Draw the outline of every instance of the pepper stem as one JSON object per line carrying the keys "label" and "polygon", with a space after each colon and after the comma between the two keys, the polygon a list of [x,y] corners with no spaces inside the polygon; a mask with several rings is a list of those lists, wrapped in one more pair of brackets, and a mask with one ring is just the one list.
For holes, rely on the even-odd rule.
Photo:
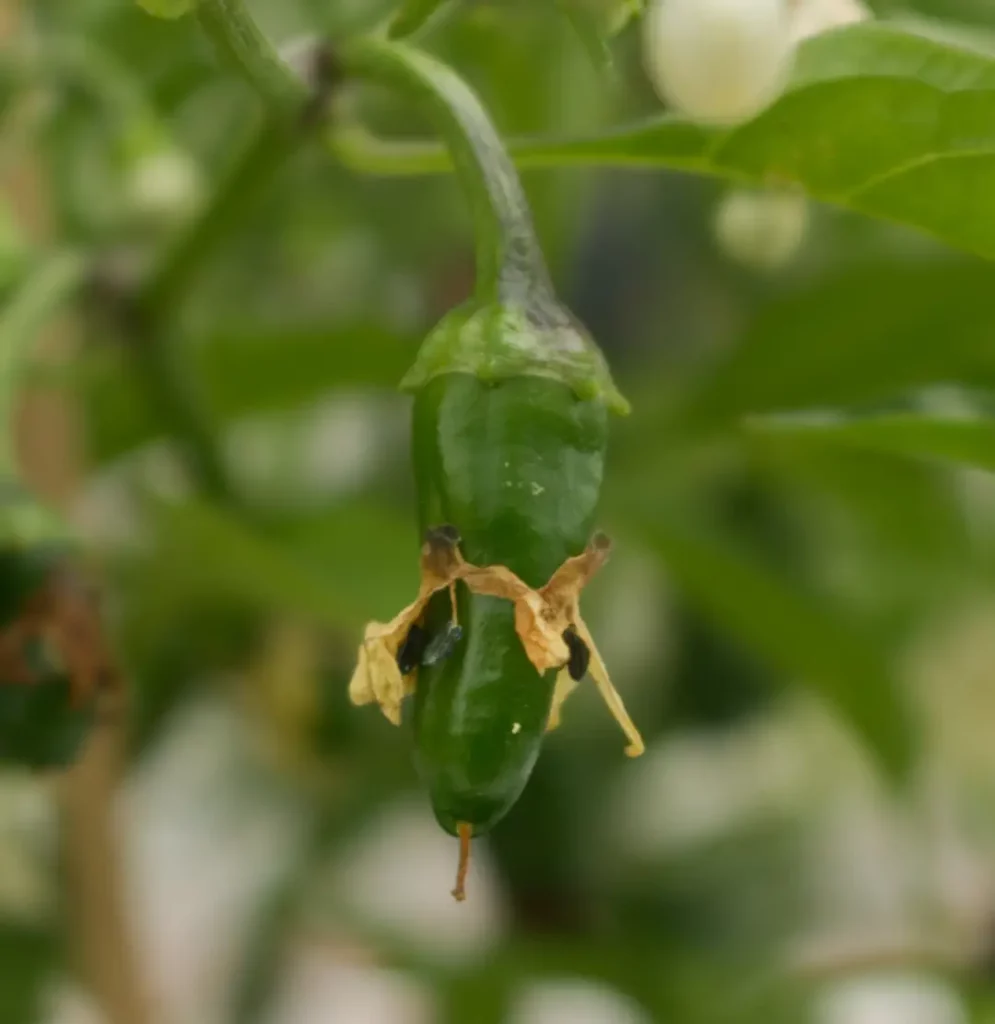
{"label": "pepper stem", "polygon": [[465,886],[470,863],[471,852],[472,824],[460,821],[457,825],[457,834],[460,842],[459,857],[455,887],[452,891],[452,895],[457,902],[462,902],[466,899]]}
{"label": "pepper stem", "polygon": [[470,203],[476,236],[477,300],[484,303],[517,301],[527,305],[545,305],[553,296],[549,275],[535,232],[529,206],[517,173],[500,136],[476,93],[448,66],[406,44],[375,38],[363,38],[345,46],[339,56],[345,73],[388,85],[416,96],[435,121],[453,161],[454,168]]}

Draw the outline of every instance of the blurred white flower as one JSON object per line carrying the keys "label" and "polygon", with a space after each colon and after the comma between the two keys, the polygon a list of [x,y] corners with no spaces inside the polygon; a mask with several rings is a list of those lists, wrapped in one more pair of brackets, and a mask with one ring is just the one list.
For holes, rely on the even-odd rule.
{"label": "blurred white flower", "polygon": [[925,976],[910,974],[881,974],[853,978],[831,984],[818,993],[813,1017],[815,1024],[966,1024],[968,1018],[958,997],[949,986]]}
{"label": "blurred white flower", "polygon": [[[211,1022],[224,1019],[231,980],[241,963],[262,896],[284,874],[302,836],[300,808],[285,793],[252,786],[253,746],[244,724],[219,701],[211,700],[191,705],[128,781],[122,808],[130,915],[151,997],[165,1020]],[[238,798],[251,792],[251,801]]]}
{"label": "blurred white flower", "polygon": [[297,954],[292,958],[276,998],[274,1007],[267,1017],[268,1024],[314,1024],[318,1021],[333,1021],[349,1024],[430,1024],[435,1019],[430,992],[415,979],[394,971],[336,962],[332,954],[317,948]]}
{"label": "blurred white flower", "polygon": [[68,979],[60,977],[49,984],[42,998],[40,1017],[41,1024],[106,1024],[106,1019],[97,1003],[82,986]]}
{"label": "blurred white flower", "polygon": [[796,255],[804,240],[809,220],[809,205],[805,195],[793,191],[736,189],[727,193],[718,204],[714,224],[717,239],[724,252],[735,261],[757,270],[773,271],[784,266]]}
{"label": "blurred white flower", "polygon": [[132,549],[139,548],[147,538],[144,530],[133,484],[134,459],[125,461],[97,472],[87,479],[85,485],[75,499],[71,509],[72,525],[86,543],[112,550]]}
{"label": "blurred white flower", "polygon": [[646,69],[661,99],[695,121],[733,124],[753,118],[769,105],[782,91],[793,64],[794,46],[787,0],[653,0],[644,20],[644,50]]}
{"label": "blurred white flower", "polygon": [[182,150],[175,147],[154,148],[138,156],[130,169],[127,181],[127,198],[131,213],[139,218],[160,221],[187,217],[200,200],[202,187],[200,171],[192,157]]}
{"label": "blurred white flower", "polygon": [[531,983],[519,991],[513,1000],[507,1019],[507,1024],[649,1024],[650,1018],[633,1000],[607,986],[586,980],[565,978]]}
{"label": "blurred white flower", "polygon": [[789,813],[804,804],[812,791],[803,768],[803,745],[787,726],[774,720],[725,734],[683,734],[652,745],[644,757],[624,768],[617,797],[611,801],[612,822],[609,831],[623,847],[626,857],[645,860],[661,854],[684,852],[717,839],[766,815]]}
{"label": "blurred white flower", "polygon": [[427,799],[415,805],[406,801],[389,809],[355,839],[339,860],[333,882],[337,899],[362,921],[446,962],[465,962],[484,957],[505,930],[503,907],[485,841],[475,840],[465,903],[456,903],[451,896],[457,861],[457,841],[442,831],[430,813]]}

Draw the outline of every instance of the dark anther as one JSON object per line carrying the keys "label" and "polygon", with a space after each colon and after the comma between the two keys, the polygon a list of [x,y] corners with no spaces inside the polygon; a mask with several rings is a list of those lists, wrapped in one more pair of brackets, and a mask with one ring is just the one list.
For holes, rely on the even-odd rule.
{"label": "dark anther", "polygon": [[462,627],[450,620],[443,630],[436,635],[428,644],[424,651],[421,663],[425,666],[430,666],[442,661],[451,656],[463,634]]}
{"label": "dark anther", "polygon": [[589,547],[594,550],[600,552],[610,552],[613,543],[606,533],[599,530],[590,538]]}
{"label": "dark anther", "polygon": [[433,546],[442,544],[441,545],[452,547],[458,545],[461,539],[459,532],[456,527],[450,524],[443,524],[426,530],[425,541]]}
{"label": "dark anther", "polygon": [[590,661],[590,651],[587,645],[577,633],[575,627],[571,625],[563,632],[562,637],[569,650],[569,656],[567,667],[571,678],[575,681],[580,681],[586,675]]}
{"label": "dark anther", "polygon": [[420,664],[428,641],[428,636],[424,629],[416,624],[411,627],[397,654],[397,663],[402,675],[408,675]]}

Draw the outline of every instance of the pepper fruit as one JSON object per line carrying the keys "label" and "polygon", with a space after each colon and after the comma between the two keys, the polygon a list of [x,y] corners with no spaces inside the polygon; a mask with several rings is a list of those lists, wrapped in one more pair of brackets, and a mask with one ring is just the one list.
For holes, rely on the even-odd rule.
{"label": "pepper fruit", "polygon": [[[74,761],[97,715],[97,697],[118,678],[105,640],[95,596],[78,564],[75,547],[64,525],[17,482],[9,435],[0,444],[0,763],[40,770],[65,767]],[[19,360],[45,318],[82,280],[83,265],[75,256],[56,256],[39,267],[0,312],[0,412],[7,423],[19,375]]]}
{"label": "pepper fruit", "polygon": [[[413,451],[420,523],[424,536],[419,594],[392,622],[368,624],[349,691],[354,704],[377,702],[388,719],[400,725],[402,700],[414,694],[413,725],[416,764],[441,827],[460,838],[461,852],[455,897],[462,900],[471,837],[485,833],[504,817],[522,792],[537,759],[545,733],[559,723],[561,705],[588,670],[627,736],[629,756],[642,754],[643,742],[621,703],[578,607],[581,589],[608,557],[608,539],[593,529],[608,437],[609,414],[628,410],[595,343],[554,294],[521,184],[497,133],[474,93],[447,67],[403,44],[367,39],[344,51],[345,71],[396,85],[417,97],[436,118],[474,212],[478,277],[473,298],[452,312],[429,334],[401,388],[414,394]],[[439,643],[446,657],[425,657]]]}

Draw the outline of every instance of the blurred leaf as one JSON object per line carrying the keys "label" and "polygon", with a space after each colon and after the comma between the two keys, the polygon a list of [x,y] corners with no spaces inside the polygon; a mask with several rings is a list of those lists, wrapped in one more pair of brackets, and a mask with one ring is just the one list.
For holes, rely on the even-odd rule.
{"label": "blurred leaf", "polygon": [[[218,420],[231,421],[246,415],[290,409],[316,400],[336,389],[352,387],[394,388],[413,357],[416,340],[373,324],[354,324],[312,329],[293,327],[281,332],[221,333],[189,347],[192,369]],[[134,386],[125,353],[103,351],[84,366],[90,451],[95,462],[104,462],[163,435],[165,427]]]}
{"label": "blurred leaf", "polygon": [[357,632],[371,618],[390,618],[417,591],[417,536],[379,508],[359,503],[334,507],[322,514],[322,522],[272,529],[254,528],[206,503],[192,502],[158,509],[158,549],[151,583],[158,599],[168,604],[168,594],[182,603],[192,593],[209,593],[242,604],[285,614],[292,613],[336,629]]}
{"label": "blurred leaf", "polygon": [[55,969],[59,946],[54,934],[10,922],[0,922],[0,1024],[21,1024],[38,1019],[43,1009],[43,998],[45,985]]}
{"label": "blurred leaf", "polygon": [[838,445],[843,447],[958,464],[995,471],[995,421],[987,419],[947,418],[916,414],[890,414],[874,416],[813,421],[783,418],[752,419],[745,426],[749,432],[806,446]]}
{"label": "blurred leaf", "polygon": [[688,425],[700,428],[718,425],[746,414],[873,402],[896,397],[912,388],[934,383],[968,382],[975,387],[995,384],[995,321],[990,314],[992,295],[995,291],[995,271],[986,263],[956,260],[917,264],[857,266],[778,297],[761,309],[734,348],[718,358],[687,396],[678,417]]}
{"label": "blurred leaf", "polygon": [[790,673],[802,684],[812,686],[858,731],[885,769],[899,779],[909,771],[915,755],[915,739],[911,712],[883,653],[855,622],[850,621],[825,602],[782,577],[744,548],[709,528],[697,517],[655,509],[653,518],[642,525],[647,543],[657,551],[676,584],[706,613],[784,672]]}
{"label": "blurred leaf", "polygon": [[743,431],[755,466],[768,466],[789,486],[801,485],[812,493],[816,502],[838,504],[854,516],[874,546],[919,562],[956,561],[961,570],[968,552],[968,537],[963,508],[944,468],[907,459],[897,454],[838,444],[829,438],[820,444],[814,432],[766,430],[756,421],[757,428]]}
{"label": "blurred leaf", "polygon": [[613,72],[613,59],[611,50],[607,42],[602,13],[590,4],[576,0],[556,0],[557,5],[580,42],[593,66],[605,76]]}

